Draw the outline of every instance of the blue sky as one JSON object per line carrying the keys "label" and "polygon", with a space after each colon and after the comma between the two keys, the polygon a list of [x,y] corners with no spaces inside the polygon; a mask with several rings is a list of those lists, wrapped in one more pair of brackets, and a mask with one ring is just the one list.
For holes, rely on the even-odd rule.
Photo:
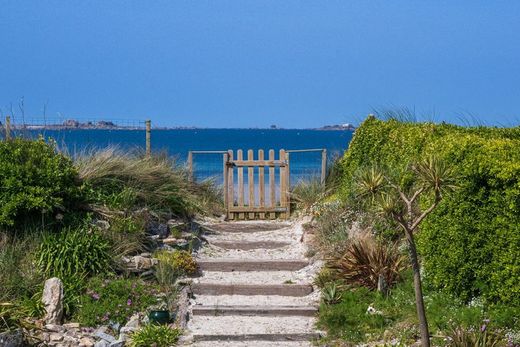
{"label": "blue sky", "polygon": [[473,117],[483,124],[514,125],[520,123],[520,1],[278,1],[217,1],[105,1],[41,1],[3,1],[0,7],[0,108],[5,116],[11,102],[15,105],[24,96],[26,117],[41,117],[43,106],[47,102],[47,117],[126,119],[150,119],[161,125],[191,125],[215,127],[261,127],[275,124],[286,127],[311,127],[334,123],[358,122],[373,109],[403,107],[414,109],[420,118],[460,123]]}

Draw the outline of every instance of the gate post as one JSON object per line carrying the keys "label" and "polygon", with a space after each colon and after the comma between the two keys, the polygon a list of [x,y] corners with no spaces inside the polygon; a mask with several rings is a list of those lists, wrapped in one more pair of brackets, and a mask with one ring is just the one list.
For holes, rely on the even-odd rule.
{"label": "gate post", "polygon": [[193,181],[193,155],[192,151],[189,151],[188,154],[187,164],[188,164],[189,179],[192,181]]}
{"label": "gate post", "polygon": [[223,156],[223,193],[224,203],[226,210],[226,219],[229,219],[229,215],[228,200],[229,199],[228,194],[229,189],[228,184],[228,164],[227,166],[228,160],[228,153],[224,153]]}
{"label": "gate post", "polygon": [[151,155],[151,120],[147,120],[145,121],[146,127],[146,155],[149,156]]}
{"label": "gate post", "polygon": [[322,151],[322,156],[321,175],[321,183],[322,185],[325,184],[326,177],[327,161],[327,151],[328,150],[324,149]]}

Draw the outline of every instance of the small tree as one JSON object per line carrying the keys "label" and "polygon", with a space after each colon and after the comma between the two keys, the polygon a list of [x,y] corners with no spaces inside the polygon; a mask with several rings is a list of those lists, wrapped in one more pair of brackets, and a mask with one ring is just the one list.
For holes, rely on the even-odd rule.
{"label": "small tree", "polygon": [[[378,167],[373,167],[361,172],[358,178],[356,187],[360,197],[364,198],[374,208],[378,214],[393,220],[404,230],[409,248],[409,254],[413,272],[416,307],[419,320],[422,346],[429,347],[430,343],[428,325],[424,306],[420,273],[420,267],[414,238],[414,234],[423,220],[436,208],[445,194],[455,189],[455,179],[452,168],[447,166],[446,163],[433,156],[409,166],[409,170],[393,178],[388,173]],[[420,197],[422,201],[421,206],[426,208],[420,209],[419,202]]]}

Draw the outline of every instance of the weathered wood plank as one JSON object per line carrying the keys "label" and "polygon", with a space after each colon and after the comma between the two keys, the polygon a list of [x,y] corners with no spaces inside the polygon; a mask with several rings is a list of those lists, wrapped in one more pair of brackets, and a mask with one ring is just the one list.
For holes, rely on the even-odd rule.
{"label": "weathered wood plank", "polygon": [[[243,207],[244,205],[244,182],[243,171],[243,167],[238,167],[238,206]],[[237,151],[237,160],[242,162],[243,158],[243,153],[241,149]],[[244,214],[242,213],[241,212],[238,216],[239,219],[244,219]]]}
{"label": "weathered wood plank", "polygon": [[281,213],[283,212],[287,212],[287,207],[278,206],[272,207],[262,207],[264,208],[258,207],[254,207],[242,206],[244,207],[238,206],[230,206],[230,211],[235,212],[247,212],[250,210],[256,212],[277,212]]}
{"label": "weathered wood plank", "polygon": [[[259,182],[259,205],[260,209],[265,208],[265,185],[264,176],[265,166],[260,166],[258,167],[259,173],[258,172]],[[264,160],[264,152],[261,148],[258,152],[258,161],[260,162]],[[261,212],[259,214],[259,218],[261,219],[265,219],[265,213]]]}
{"label": "weathered wood plank", "polygon": [[[270,207],[275,207],[276,205],[276,200],[275,179],[275,168],[273,167],[269,167],[269,186],[270,192],[269,190],[270,198]],[[270,149],[269,152],[269,159],[270,161],[274,161],[275,157],[274,149]],[[275,218],[275,213],[270,213],[270,218],[273,219]]]}
{"label": "weathered wood plank", "polygon": [[[282,207],[286,207],[286,193],[285,195],[286,189],[286,177],[285,171],[286,173],[286,167],[280,167],[279,181],[280,183],[280,206]],[[281,161],[285,161],[286,157],[285,156],[285,150],[281,149],[279,151],[279,157]],[[286,214],[285,213],[281,213],[281,218],[286,218]]]}
{"label": "weathered wood plank", "polygon": [[[234,206],[235,202],[234,193],[234,169],[231,165],[228,168],[228,188],[227,186],[228,199],[227,201],[228,205],[226,206],[228,213],[228,219],[233,221],[234,217],[234,213],[231,213],[229,209],[230,206]],[[233,152],[232,150],[228,150],[228,160],[229,162],[233,161]]]}
{"label": "weathered wood plank", "polygon": [[290,173],[290,153],[285,153],[287,165],[285,168],[285,179],[286,183],[285,185],[286,189],[285,194],[285,199],[287,211],[286,214],[286,218],[290,218],[290,198],[291,192]]}
{"label": "weathered wood plank", "polygon": [[309,264],[307,260],[250,260],[240,259],[236,260],[222,259],[207,260],[199,260],[198,265],[202,271],[217,271],[222,272],[245,271],[296,271],[305,267]]}
{"label": "weathered wood plank", "polygon": [[237,167],[257,167],[255,166],[283,167],[287,165],[285,164],[287,163],[276,160],[251,160],[247,159],[249,160],[236,160],[229,164],[230,165]]}
{"label": "weathered wood plank", "polygon": [[[248,205],[250,208],[255,207],[255,194],[254,173],[254,167],[250,166],[247,168],[248,172],[248,191],[249,189],[248,195],[249,199],[248,200]],[[253,150],[249,148],[248,153],[248,161],[253,162],[254,162],[254,157]],[[254,212],[250,212],[248,216],[251,220],[255,218],[255,214]]]}

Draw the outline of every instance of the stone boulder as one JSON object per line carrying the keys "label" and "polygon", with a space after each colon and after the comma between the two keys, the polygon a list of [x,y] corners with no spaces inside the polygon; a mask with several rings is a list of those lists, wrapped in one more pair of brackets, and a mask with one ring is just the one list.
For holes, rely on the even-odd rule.
{"label": "stone boulder", "polygon": [[63,285],[62,281],[58,278],[54,277],[49,279],[45,281],[42,299],[45,309],[46,313],[44,319],[46,324],[53,324],[57,325],[61,324],[63,313]]}

